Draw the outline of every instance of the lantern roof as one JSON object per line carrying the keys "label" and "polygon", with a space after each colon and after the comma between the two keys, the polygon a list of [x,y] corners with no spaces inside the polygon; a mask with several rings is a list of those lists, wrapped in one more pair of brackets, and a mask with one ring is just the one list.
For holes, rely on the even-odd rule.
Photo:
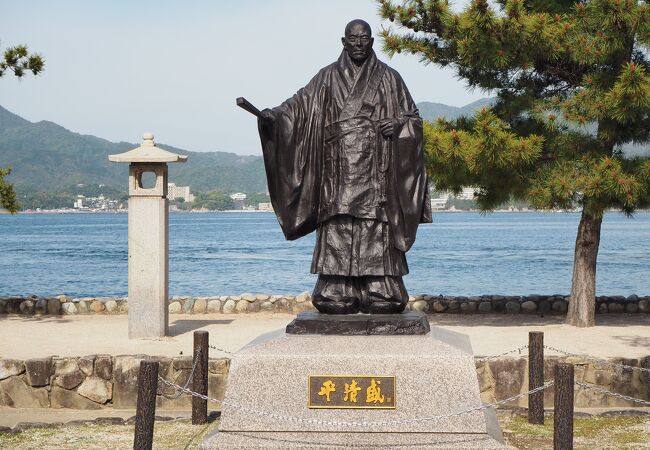
{"label": "lantern roof", "polygon": [[111,162],[127,163],[156,163],[179,162],[185,162],[189,156],[185,155],[179,155],[157,147],[154,141],[154,135],[151,133],[143,133],[143,141],[141,146],[132,150],[122,153],[107,156]]}

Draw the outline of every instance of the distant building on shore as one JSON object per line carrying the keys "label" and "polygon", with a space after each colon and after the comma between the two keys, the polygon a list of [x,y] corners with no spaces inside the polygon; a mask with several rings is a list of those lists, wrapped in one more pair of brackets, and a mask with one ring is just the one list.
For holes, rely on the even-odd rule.
{"label": "distant building on shore", "polygon": [[236,209],[244,209],[247,197],[248,196],[244,193],[235,193],[230,195],[230,198],[234,201]]}
{"label": "distant building on shore", "polygon": [[436,196],[431,198],[431,206],[432,210],[444,210],[446,206],[448,200],[450,196],[450,191],[441,191],[443,192],[438,192]]}
{"label": "distant building on shore", "polygon": [[83,195],[78,195],[76,200],[74,201],[73,208],[80,211],[97,210],[118,210],[119,204],[117,200],[109,199],[104,197],[104,195],[100,195],[99,197],[86,197]]}
{"label": "distant building on shore", "polygon": [[185,202],[190,203],[194,201],[194,195],[190,191],[190,186],[178,186],[174,183],[168,183],[168,189],[167,198],[170,200],[174,200],[178,198],[182,198]]}
{"label": "distant building on shore", "polygon": [[478,188],[474,187],[467,187],[462,190],[460,194],[456,196],[456,198],[464,200],[474,200],[475,198],[475,193],[478,192]]}
{"label": "distant building on shore", "polygon": [[258,203],[258,208],[256,208],[260,211],[266,211],[273,212],[274,210],[272,205],[270,202],[267,202],[263,203]]}
{"label": "distant building on shore", "polygon": [[467,200],[475,200],[475,193],[479,190],[475,187],[465,187],[459,194],[455,195],[450,191],[431,191],[431,206],[432,210],[445,210],[450,199]]}

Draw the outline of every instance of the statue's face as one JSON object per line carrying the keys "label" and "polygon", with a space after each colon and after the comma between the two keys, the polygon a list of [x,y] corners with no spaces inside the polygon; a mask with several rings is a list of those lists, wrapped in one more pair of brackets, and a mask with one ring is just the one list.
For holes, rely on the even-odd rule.
{"label": "statue's face", "polygon": [[353,24],[346,33],[342,40],[344,48],[352,60],[356,63],[362,63],[367,59],[371,52],[374,40],[371,36],[370,30],[362,24]]}

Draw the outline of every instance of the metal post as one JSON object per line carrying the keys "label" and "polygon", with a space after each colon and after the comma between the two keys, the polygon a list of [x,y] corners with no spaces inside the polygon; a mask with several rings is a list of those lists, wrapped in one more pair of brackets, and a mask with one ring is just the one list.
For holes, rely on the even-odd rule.
{"label": "metal post", "polygon": [[[544,361],[543,332],[529,332],[528,362],[529,374],[529,383],[528,388],[531,390],[540,387],[544,384]],[[532,424],[544,424],[544,391],[539,391],[528,395],[528,422]]]}
{"label": "metal post", "polygon": [[574,402],[574,366],[571,364],[560,363],[555,366],[554,395],[554,450],[573,450],[573,424]]}
{"label": "metal post", "polygon": [[140,364],[138,379],[138,390],[133,450],[152,450],[153,435],[155,416],[155,408],[158,379],[159,363],[156,361],[148,361],[142,360]]}
{"label": "metal post", "polygon": [[[207,396],[208,392],[208,354],[209,333],[206,331],[195,331],[194,334],[193,360],[197,362],[193,377],[193,391],[201,394]],[[192,424],[198,425],[207,423],[207,400],[192,396]]]}

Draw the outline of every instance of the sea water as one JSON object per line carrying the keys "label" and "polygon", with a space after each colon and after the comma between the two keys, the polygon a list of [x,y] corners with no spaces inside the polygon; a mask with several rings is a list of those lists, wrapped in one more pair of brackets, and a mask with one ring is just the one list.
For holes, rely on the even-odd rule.
{"label": "sea water", "polygon": [[[485,294],[523,295],[535,294],[569,294],[574,246],[579,213],[494,213],[485,215],[464,212],[434,214],[434,223],[420,225],[415,245],[407,255],[410,272],[404,279],[410,294],[478,295]],[[314,242],[313,234],[296,241],[285,240],[273,213],[171,213],[170,218],[169,295],[205,296],[238,294],[244,292],[283,294],[293,294],[312,289],[317,276],[309,273]],[[72,296],[125,296],[127,292],[127,214],[83,213],[79,214],[34,214],[0,215],[0,295],[53,295],[63,293]],[[630,219],[619,213],[609,213],[604,217],[598,262],[597,291],[598,295],[650,295],[650,212],[639,212]]]}

